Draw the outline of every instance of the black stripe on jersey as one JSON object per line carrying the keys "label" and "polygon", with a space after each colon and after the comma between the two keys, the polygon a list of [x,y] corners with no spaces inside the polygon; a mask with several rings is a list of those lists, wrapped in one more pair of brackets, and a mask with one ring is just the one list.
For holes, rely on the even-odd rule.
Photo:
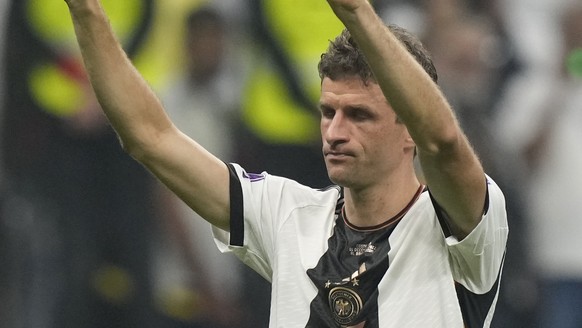
{"label": "black stripe on jersey", "polygon": [[378,315],[378,285],[388,270],[389,264],[388,253],[391,247],[388,239],[398,222],[376,231],[357,231],[350,228],[345,224],[340,205],[336,211],[336,220],[333,234],[328,240],[328,249],[314,268],[307,270],[308,275],[318,290],[318,294],[312,301],[310,305],[310,316],[305,328],[340,327],[345,327],[365,322],[364,328],[379,328]]}
{"label": "black stripe on jersey", "polygon": [[229,186],[230,208],[230,245],[243,247],[244,243],[244,210],[242,189],[240,181],[235,168],[231,164],[227,164],[229,169]]}
{"label": "black stripe on jersey", "polygon": [[455,283],[457,295],[461,309],[463,320],[465,324],[465,328],[482,328],[486,318],[493,305],[493,301],[498,294],[504,259],[503,259],[496,281],[490,290],[484,294],[476,294],[470,291],[459,283]]}

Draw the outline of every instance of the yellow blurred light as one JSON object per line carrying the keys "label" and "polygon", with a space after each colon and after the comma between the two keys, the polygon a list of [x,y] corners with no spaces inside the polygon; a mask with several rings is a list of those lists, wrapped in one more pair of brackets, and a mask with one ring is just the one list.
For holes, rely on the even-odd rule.
{"label": "yellow blurred light", "polygon": [[120,267],[113,265],[104,265],[93,275],[92,280],[93,285],[98,294],[106,300],[117,305],[128,304],[133,297],[135,292],[135,284],[133,279],[127,271]]}
{"label": "yellow blurred light", "polygon": [[84,97],[83,92],[79,83],[63,73],[58,67],[53,64],[47,64],[38,66],[31,71],[29,77],[29,86],[31,95],[37,104],[46,111],[56,116],[69,116],[75,114],[82,106],[84,102]]}

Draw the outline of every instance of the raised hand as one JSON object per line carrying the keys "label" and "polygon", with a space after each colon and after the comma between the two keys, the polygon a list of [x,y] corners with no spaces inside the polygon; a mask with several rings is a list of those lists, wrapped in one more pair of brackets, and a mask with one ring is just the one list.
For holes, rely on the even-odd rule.
{"label": "raised hand", "polygon": [[371,19],[376,20],[373,16],[377,16],[374,11],[369,1],[370,0],[326,0],[335,14],[349,29],[354,22],[359,21],[361,24]]}
{"label": "raised hand", "polygon": [[71,11],[77,10],[81,9],[96,8],[100,5],[99,0],[64,0],[65,2],[68,6]]}
{"label": "raised hand", "polygon": [[326,0],[335,13],[341,18],[341,14],[353,13],[359,8],[364,5],[368,5],[368,0]]}

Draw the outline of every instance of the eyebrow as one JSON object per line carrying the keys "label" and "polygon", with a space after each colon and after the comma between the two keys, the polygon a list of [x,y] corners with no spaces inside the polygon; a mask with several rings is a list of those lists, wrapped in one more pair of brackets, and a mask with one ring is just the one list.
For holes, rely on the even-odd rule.
{"label": "eyebrow", "polygon": [[345,110],[349,112],[358,112],[367,113],[365,114],[376,116],[376,114],[373,108],[367,105],[361,104],[353,104],[345,107]]}
{"label": "eyebrow", "polygon": [[[352,110],[361,110],[370,111],[372,110],[370,106],[363,104],[352,104],[347,106],[346,105],[345,109]],[[319,102],[318,107],[319,110],[328,109],[336,109],[331,105],[327,103],[321,102]]]}
{"label": "eyebrow", "polygon": [[327,109],[333,110],[334,108],[333,106],[327,103],[319,102],[318,106],[318,110],[321,111]]}

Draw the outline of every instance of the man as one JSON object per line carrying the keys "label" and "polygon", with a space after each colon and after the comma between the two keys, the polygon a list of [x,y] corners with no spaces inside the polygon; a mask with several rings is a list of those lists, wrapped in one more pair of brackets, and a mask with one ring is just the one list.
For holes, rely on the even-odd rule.
{"label": "man", "polygon": [[[366,0],[328,0],[329,5],[350,32],[354,42],[346,44],[347,32],[335,40],[321,60],[322,91],[320,100],[323,152],[330,180],[344,188],[314,190],[290,180],[269,175],[248,173],[236,164],[225,164],[176,129],[167,117],[156,97],[127,59],[112,33],[98,0],[67,0],[88,72],[99,100],[127,152],[146,166],[193,209],[215,226],[216,240],[273,283],[270,327],[488,327],[493,315],[508,232],[503,195],[491,179],[487,178],[478,159],[461,130],[450,107],[423,66],[436,77],[418,42],[397,27],[387,29]],[[429,193],[416,177],[413,164],[415,153],[419,158]]]}

